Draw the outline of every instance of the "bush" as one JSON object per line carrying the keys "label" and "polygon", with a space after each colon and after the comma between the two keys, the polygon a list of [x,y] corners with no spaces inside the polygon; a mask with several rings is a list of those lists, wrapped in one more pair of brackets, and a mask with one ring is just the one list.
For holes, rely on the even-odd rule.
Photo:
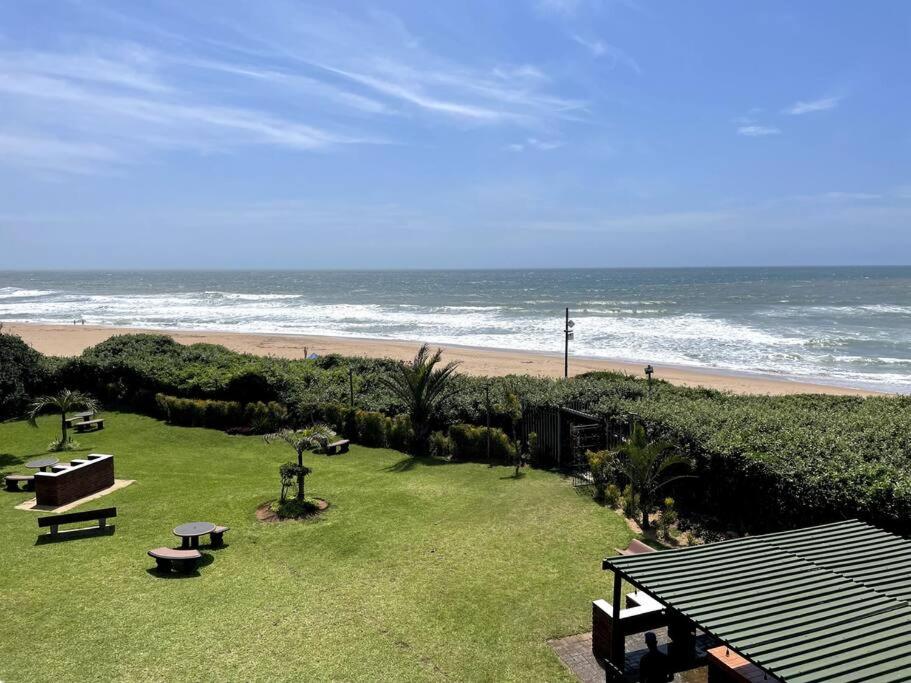
{"label": "bush", "polygon": [[604,504],[611,509],[617,509],[620,505],[622,494],[619,487],[616,484],[612,483],[607,485],[604,495]]}
{"label": "bush", "polygon": [[621,502],[623,513],[627,518],[634,519],[637,517],[640,509],[639,496],[635,493],[630,485],[626,485],[623,490],[621,496]]}
{"label": "bush", "polygon": [[671,539],[671,529],[677,521],[677,512],[675,508],[675,500],[671,497],[665,497],[659,520],[659,531],[665,539]]}
{"label": "bush", "polygon": [[442,431],[436,431],[431,434],[430,441],[430,454],[433,456],[448,459],[452,456],[454,447],[452,439]]}
{"label": "bush", "polygon": [[280,519],[292,519],[305,518],[311,516],[319,511],[319,504],[317,500],[310,498],[299,501],[295,498],[288,498],[282,501],[276,501],[272,503],[271,509]]}
{"label": "bush", "polygon": [[184,426],[203,427],[226,430],[240,428],[247,433],[266,433],[279,430],[287,418],[287,408],[276,402],[265,403],[259,402],[244,405],[234,401],[225,401],[181,398],[158,393],[155,397],[158,414],[172,424]]}
{"label": "bush", "polygon": [[358,440],[362,445],[373,447],[385,447],[387,444],[386,431],[386,417],[382,413],[376,412],[360,410],[356,412],[356,420]]}
{"label": "bush", "polygon": [[[464,461],[488,461],[487,448],[488,428],[466,424],[460,424],[450,427],[449,434],[452,441],[452,451],[454,459]],[[490,453],[489,460],[512,464],[516,455],[516,450],[510,439],[503,430],[496,428],[490,428],[489,432],[490,440]]]}
{"label": "bush", "polygon": [[409,416],[405,414],[401,414],[391,418],[386,418],[386,422],[385,426],[388,445],[391,448],[405,452],[410,450],[414,437],[414,433]]}
{"label": "bush", "polygon": [[592,477],[594,489],[594,496],[596,500],[605,501],[606,490],[607,486],[616,480],[619,468],[617,456],[615,452],[606,450],[594,452],[588,451],[586,455]]}
{"label": "bush", "polygon": [[0,419],[21,414],[25,409],[30,397],[42,392],[48,378],[48,373],[43,360],[43,356],[29,346],[18,336],[0,333]]}

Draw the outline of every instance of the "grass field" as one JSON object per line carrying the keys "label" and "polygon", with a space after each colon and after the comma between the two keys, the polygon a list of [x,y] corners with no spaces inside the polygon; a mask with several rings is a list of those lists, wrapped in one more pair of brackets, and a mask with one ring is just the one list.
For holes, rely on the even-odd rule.
{"label": "grass field", "polygon": [[[609,596],[610,580],[600,569],[600,559],[631,538],[623,519],[578,494],[558,475],[534,470],[515,480],[510,468],[416,462],[395,451],[355,447],[342,457],[309,456],[308,494],[329,499],[331,506],[318,521],[268,524],[255,520],[256,505],[278,495],[278,464],[293,459],[290,447],[208,430],[172,427],[150,418],[108,412],[104,432],[77,436],[82,448],[73,457],[86,452],[114,453],[117,477],[138,480],[131,486],[78,508],[117,506],[116,534],[54,543],[38,543],[37,513],[13,508],[33,494],[0,492],[0,598],[3,608],[0,667],[1,681],[166,680],[570,680],[545,640],[590,629],[590,599]],[[148,548],[177,543],[170,529],[193,519],[230,525],[224,549],[208,551],[197,576],[164,579],[152,572]],[[0,423],[0,470],[24,472],[23,461],[43,453],[59,422],[49,416],[35,429],[22,422]]]}

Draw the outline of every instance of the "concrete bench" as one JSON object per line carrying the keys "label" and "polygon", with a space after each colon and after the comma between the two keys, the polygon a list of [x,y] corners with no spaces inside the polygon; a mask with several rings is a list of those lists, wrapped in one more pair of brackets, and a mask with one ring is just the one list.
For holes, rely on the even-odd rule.
{"label": "concrete bench", "polygon": [[98,419],[86,420],[81,422],[77,422],[73,427],[75,431],[80,433],[89,431],[90,430],[100,430],[104,429],[104,420],[100,418]]}
{"label": "concrete bench", "polygon": [[107,519],[117,516],[117,509],[112,507],[88,511],[56,515],[38,518],[38,524],[39,528],[51,527],[48,535],[53,536],[57,536],[59,532],[59,526],[69,524],[88,521],[98,521],[97,525],[93,527],[86,527],[85,530],[95,529],[102,532],[106,527]]}
{"label": "concrete bench", "polygon": [[224,533],[230,530],[230,527],[224,526],[216,526],[214,530],[210,534],[210,545],[213,547],[220,547],[224,544],[223,539]]}
{"label": "concrete bench", "polygon": [[327,444],[324,448],[324,453],[328,455],[334,455],[348,452],[350,443],[350,441],[346,439]]}
{"label": "concrete bench", "polygon": [[76,424],[84,421],[93,417],[94,417],[94,413],[90,411],[84,412],[77,413],[65,419],[65,423],[67,427],[72,427]]}
{"label": "concrete bench", "polygon": [[34,475],[23,475],[11,474],[5,476],[5,487],[7,491],[14,492],[20,491],[19,485],[20,481],[25,483],[25,490],[32,490],[34,487]]}
{"label": "concrete bench", "polygon": [[201,553],[195,549],[175,549],[160,547],[148,551],[148,555],[156,560],[157,569],[164,572],[168,572],[174,569],[183,573],[191,573],[196,567],[198,562],[202,557]]}

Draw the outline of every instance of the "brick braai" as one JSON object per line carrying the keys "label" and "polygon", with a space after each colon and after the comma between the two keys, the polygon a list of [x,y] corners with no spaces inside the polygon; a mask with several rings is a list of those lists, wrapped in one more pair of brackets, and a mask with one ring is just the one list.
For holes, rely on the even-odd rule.
{"label": "brick braai", "polygon": [[114,466],[113,455],[91,454],[84,459],[77,459],[66,465],[55,466],[51,472],[38,472],[35,476],[35,485],[37,504],[41,506],[61,506],[114,485]]}

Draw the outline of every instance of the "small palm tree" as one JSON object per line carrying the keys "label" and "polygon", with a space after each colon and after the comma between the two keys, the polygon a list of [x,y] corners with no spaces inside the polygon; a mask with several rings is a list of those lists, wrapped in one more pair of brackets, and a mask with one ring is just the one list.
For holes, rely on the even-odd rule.
{"label": "small palm tree", "polygon": [[61,438],[56,446],[57,450],[64,450],[69,443],[69,437],[67,431],[67,413],[79,410],[97,412],[100,404],[91,396],[76,390],[64,389],[54,395],[38,397],[31,403],[28,418],[29,424],[34,427],[38,427],[36,419],[38,415],[48,409],[61,414]]}
{"label": "small palm tree", "polygon": [[688,459],[673,453],[668,442],[649,442],[644,427],[640,424],[636,424],[629,439],[618,450],[620,456],[619,469],[628,480],[634,494],[638,495],[642,518],[642,530],[649,529],[649,515],[659,490],[674,481],[692,476],[690,475],[669,475],[668,470],[679,465],[689,465]]}
{"label": "small palm tree", "polygon": [[298,464],[297,475],[297,500],[303,502],[305,498],[304,477],[310,472],[309,468],[305,468],[303,464],[303,452],[318,446],[323,446],[336,435],[328,426],[318,424],[308,428],[296,430],[284,429],[274,433],[264,435],[264,440],[270,444],[281,440],[289,445],[296,451]]}
{"label": "small palm tree", "polygon": [[441,367],[436,367],[441,363],[442,350],[438,349],[431,353],[428,345],[423,343],[412,362],[398,364],[392,374],[381,379],[381,383],[406,405],[414,433],[414,450],[419,455],[424,455],[427,451],[432,428],[439,415],[442,406],[457,390],[453,381],[459,362],[451,362]]}

